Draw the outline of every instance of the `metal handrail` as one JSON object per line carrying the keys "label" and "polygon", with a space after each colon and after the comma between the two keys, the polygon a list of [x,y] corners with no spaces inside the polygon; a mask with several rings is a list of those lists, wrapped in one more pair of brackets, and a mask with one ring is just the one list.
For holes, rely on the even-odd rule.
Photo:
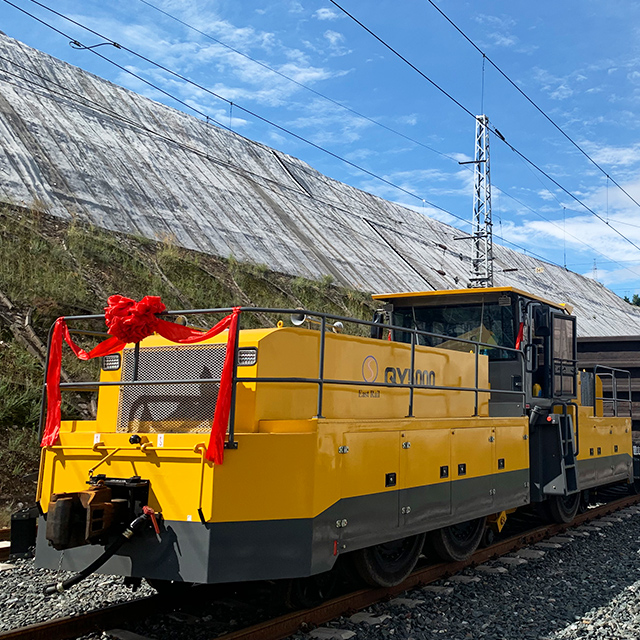
{"label": "metal handrail", "polygon": [[[604,403],[610,403],[613,409],[614,416],[619,416],[619,404],[628,404],[628,416],[632,418],[632,408],[631,379],[629,370],[620,369],[598,364],[593,367],[594,378],[593,381],[594,411],[595,413],[595,403],[600,400]],[[607,377],[611,379],[612,397],[609,398],[604,395],[604,385],[603,388],[603,396],[596,396],[596,384],[597,376],[603,377]],[[624,377],[626,377],[627,383],[627,387],[626,391],[627,395],[626,399],[618,397],[618,382]],[[620,374],[619,378],[617,374]]]}
{"label": "metal handrail", "polygon": [[[552,378],[553,394],[554,397],[561,397],[565,394],[562,388],[562,379],[570,377],[573,381],[573,389],[570,395],[574,397],[577,390],[576,388],[577,382],[577,359],[573,359],[553,358]],[[561,388],[557,391],[555,384],[555,379],[557,375],[561,378]],[[567,374],[567,367],[569,370],[569,374]]]}
{"label": "metal handrail", "polygon": [[[346,322],[358,325],[381,327],[380,323],[321,312],[299,309],[286,309],[255,307],[241,307],[235,344],[231,406],[226,448],[238,448],[234,437],[235,429],[236,391],[238,382],[291,383],[305,383],[318,385],[317,418],[322,418],[324,388],[325,384],[409,389],[409,404],[407,417],[413,417],[413,398],[415,390],[431,390],[458,391],[474,393],[474,416],[478,415],[480,393],[496,393],[520,396],[524,405],[525,391],[479,387],[479,357],[482,349],[497,349],[515,354],[520,361],[522,375],[524,371],[524,354],[520,349],[441,334],[390,324],[383,325],[384,329],[411,334],[410,351],[411,360],[409,382],[397,383],[328,379],[324,374],[327,320]],[[303,314],[320,318],[319,372],[317,378],[291,377],[247,377],[238,375],[239,332],[243,312],[282,314]],[[415,383],[415,351],[419,335],[469,345],[474,350],[475,378],[473,387],[419,384]],[[135,375],[133,381],[102,381],[60,383],[60,388],[70,390],[92,390],[104,386],[127,386],[181,384],[201,384],[220,383],[220,378],[169,380],[137,380]],[[199,315],[230,313],[234,308],[216,308],[165,312],[158,316]],[[46,401],[46,373],[48,366],[52,328],[49,335],[40,420],[40,437],[42,434]],[[104,314],[99,315],[65,316],[65,321],[94,320],[104,320]],[[98,332],[74,328],[73,334],[95,336]],[[137,363],[139,348],[137,343],[133,358]]]}

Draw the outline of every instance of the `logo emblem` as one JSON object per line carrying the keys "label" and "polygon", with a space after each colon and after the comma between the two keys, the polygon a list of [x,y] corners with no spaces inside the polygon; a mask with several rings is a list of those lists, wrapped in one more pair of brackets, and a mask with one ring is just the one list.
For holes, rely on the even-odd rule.
{"label": "logo emblem", "polygon": [[370,383],[376,381],[378,374],[378,364],[376,360],[373,356],[367,356],[363,362],[362,369],[362,373],[364,381]]}

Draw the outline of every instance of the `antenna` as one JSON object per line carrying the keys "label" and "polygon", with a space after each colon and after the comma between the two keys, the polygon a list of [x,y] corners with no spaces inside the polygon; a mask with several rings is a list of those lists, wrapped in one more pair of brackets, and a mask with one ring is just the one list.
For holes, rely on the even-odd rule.
{"label": "antenna", "polygon": [[473,276],[470,280],[470,287],[493,287],[493,242],[491,196],[489,137],[489,121],[487,115],[477,115],[476,120],[476,140],[475,144],[474,197],[473,224],[473,255],[472,259],[473,269]]}

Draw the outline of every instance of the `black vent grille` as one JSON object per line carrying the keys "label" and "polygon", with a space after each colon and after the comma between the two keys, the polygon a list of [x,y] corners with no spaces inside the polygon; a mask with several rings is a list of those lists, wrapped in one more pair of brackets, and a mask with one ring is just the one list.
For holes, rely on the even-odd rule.
{"label": "black vent grille", "polygon": [[[211,429],[219,388],[219,382],[205,382],[210,379],[220,381],[227,345],[200,345],[192,347],[179,346],[148,347],[140,349],[138,367],[138,380],[144,381],[163,380],[203,380],[203,382],[184,384],[158,384],[120,387],[117,432],[208,433]],[[133,381],[134,349],[126,349],[124,353],[122,381]]]}

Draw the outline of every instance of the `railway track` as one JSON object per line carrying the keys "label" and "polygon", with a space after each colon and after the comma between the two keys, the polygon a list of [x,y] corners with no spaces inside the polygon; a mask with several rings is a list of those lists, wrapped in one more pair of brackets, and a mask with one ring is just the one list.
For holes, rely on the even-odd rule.
{"label": "railway track", "polygon": [[[610,502],[578,515],[571,524],[549,524],[510,537],[478,551],[467,561],[424,566],[416,570],[402,584],[389,588],[364,589],[346,594],[323,603],[315,608],[293,612],[216,638],[224,640],[279,640],[303,629],[318,626],[345,614],[360,610],[413,588],[426,585],[459,572],[467,567],[480,564],[538,542],[582,524],[613,513],[628,506],[640,503],[640,496],[634,495]],[[140,618],[166,613],[175,608],[176,599],[168,596],[157,595],[89,612],[80,616],[60,618],[0,633],[0,640],[65,640],[93,632],[98,632],[112,628],[133,618]]]}

